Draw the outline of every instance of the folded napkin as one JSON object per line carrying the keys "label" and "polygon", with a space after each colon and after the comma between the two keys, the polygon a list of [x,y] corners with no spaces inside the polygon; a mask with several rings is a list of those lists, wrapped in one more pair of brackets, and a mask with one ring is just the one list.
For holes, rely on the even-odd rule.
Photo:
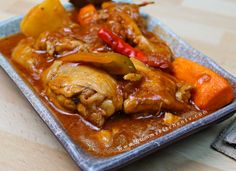
{"label": "folded napkin", "polygon": [[213,143],[211,146],[218,151],[236,160],[236,118],[229,127],[223,130]]}

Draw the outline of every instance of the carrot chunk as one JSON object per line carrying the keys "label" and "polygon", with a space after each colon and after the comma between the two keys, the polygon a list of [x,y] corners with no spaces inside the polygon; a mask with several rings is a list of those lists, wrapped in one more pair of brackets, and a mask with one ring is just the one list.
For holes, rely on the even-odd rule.
{"label": "carrot chunk", "polygon": [[195,88],[192,97],[193,102],[201,109],[208,111],[214,111],[226,105],[231,102],[234,98],[233,89],[229,82],[221,76],[209,69],[199,64],[181,57],[174,59],[173,66],[173,70],[174,76],[180,80],[181,80],[194,86]]}
{"label": "carrot chunk", "polygon": [[90,4],[86,6],[82,8],[81,8],[78,14],[77,19],[80,24],[81,25],[85,25],[89,24],[93,21],[96,20],[97,16],[97,11],[94,5]]}

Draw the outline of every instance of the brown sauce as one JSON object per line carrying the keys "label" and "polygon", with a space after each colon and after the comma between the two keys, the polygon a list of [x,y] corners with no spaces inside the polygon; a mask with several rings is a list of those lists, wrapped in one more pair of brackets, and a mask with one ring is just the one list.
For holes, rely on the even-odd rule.
{"label": "brown sauce", "polygon": [[148,115],[132,116],[121,113],[118,113],[112,116],[106,123],[102,130],[95,129],[92,125],[85,121],[79,114],[75,114],[68,112],[62,111],[58,109],[52,104],[47,100],[47,98],[43,92],[42,84],[39,80],[35,80],[34,77],[29,74],[21,67],[15,64],[11,60],[11,55],[12,51],[19,41],[25,37],[21,34],[17,34],[1,40],[0,41],[0,51],[12,64],[16,69],[21,76],[30,84],[34,91],[38,93],[44,103],[48,106],[52,113],[59,121],[67,133],[73,140],[77,144],[81,147],[86,151],[92,154],[97,156],[101,156],[105,157],[115,155],[132,149],[146,142],[161,136],[191,122],[196,120],[206,115],[207,113],[199,111],[193,108],[193,110],[189,112],[185,113],[181,113],[177,114],[182,117],[179,121],[171,125],[165,125],[163,122],[163,115],[154,116]]}

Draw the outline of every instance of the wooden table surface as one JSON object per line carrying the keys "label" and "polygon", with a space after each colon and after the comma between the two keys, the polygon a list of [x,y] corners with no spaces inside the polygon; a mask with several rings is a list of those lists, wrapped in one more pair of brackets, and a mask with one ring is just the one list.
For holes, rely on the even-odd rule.
{"label": "wooden table surface", "polygon": [[[72,171],[79,170],[71,159],[46,126],[40,119],[37,114],[6,74],[0,68],[0,88],[1,92],[0,105],[0,171]],[[175,31],[179,35],[195,47],[211,57],[232,74],[236,75],[236,0],[158,0],[154,6],[145,7],[146,12],[160,19]],[[210,145],[221,130],[232,121],[232,118],[224,122],[191,136],[172,145],[122,169],[127,171],[136,170],[146,170],[170,171],[174,170],[185,171],[216,171],[220,170],[231,171],[236,171],[236,161],[229,158],[211,149]],[[0,21],[10,17],[26,13],[29,8],[42,0],[0,0]]]}

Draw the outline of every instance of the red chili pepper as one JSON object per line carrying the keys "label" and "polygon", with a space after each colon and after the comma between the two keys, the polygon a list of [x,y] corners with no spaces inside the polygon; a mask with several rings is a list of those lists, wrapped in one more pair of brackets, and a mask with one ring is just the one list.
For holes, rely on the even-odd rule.
{"label": "red chili pepper", "polygon": [[134,48],[119,37],[106,28],[99,29],[98,36],[105,42],[116,52],[124,55],[130,57],[134,57],[139,60],[146,64],[150,65],[148,66],[156,67],[164,69],[167,69],[169,66],[169,62],[164,60],[157,60],[157,61],[150,58],[150,59],[140,50],[136,48]]}
{"label": "red chili pepper", "polygon": [[138,49],[134,48],[119,37],[111,32],[110,30],[103,28],[99,30],[98,35],[101,39],[105,42],[116,52],[124,55],[130,57],[134,57],[144,62],[146,62],[147,59],[144,53]]}

